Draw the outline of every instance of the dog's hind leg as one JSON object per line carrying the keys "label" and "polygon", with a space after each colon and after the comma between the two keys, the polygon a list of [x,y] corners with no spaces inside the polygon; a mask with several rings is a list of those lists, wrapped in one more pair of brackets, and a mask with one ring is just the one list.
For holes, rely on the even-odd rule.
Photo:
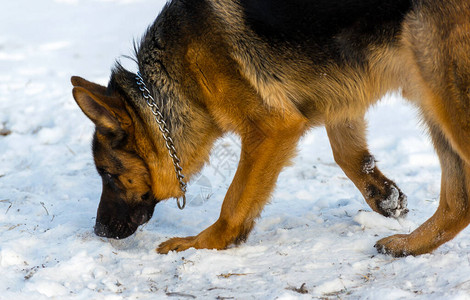
{"label": "dog's hind leg", "polygon": [[330,124],[325,125],[332,148],[335,160],[345,173],[353,182],[363,195],[366,201],[373,210],[385,216],[398,217],[403,216],[408,212],[407,205],[407,198],[393,181],[383,175],[376,165],[374,157],[368,151],[365,133],[366,131],[366,125],[362,116],[353,120],[344,121],[340,123]]}
{"label": "dog's hind leg", "polygon": [[224,249],[231,244],[244,241],[253,227],[255,219],[259,216],[271,193],[280,172],[295,152],[298,140],[306,128],[306,120],[296,122],[288,127],[281,124],[288,122],[280,116],[277,121],[270,124],[276,124],[276,128],[270,126],[263,128],[251,125],[241,137],[242,145],[240,161],[236,173],[223,202],[219,220],[196,236],[183,238],[173,238],[161,244],[157,250],[160,253],[167,253],[173,250],[182,251],[192,247],[199,249],[203,248],[214,249]]}
{"label": "dog's hind leg", "polygon": [[451,147],[441,130],[435,125],[431,125],[431,134],[440,159],[442,171],[440,203],[438,209],[432,217],[410,234],[403,234],[395,235],[379,240],[375,246],[379,252],[393,255],[394,256],[417,255],[430,252],[442,244],[452,239],[459,232],[469,224],[470,220],[470,203],[469,199],[470,191],[470,168]]}
{"label": "dog's hind leg", "polygon": [[387,237],[377,242],[376,247],[380,252],[398,256],[423,254],[431,251],[453,238],[470,223],[470,4],[466,1],[430,1],[426,5],[442,5],[442,11],[431,9],[419,14],[410,28],[408,39],[410,47],[415,53],[417,72],[415,87],[418,87],[422,112],[429,126],[434,145],[439,156],[442,172],[440,201],[438,209],[433,216],[410,234]]}

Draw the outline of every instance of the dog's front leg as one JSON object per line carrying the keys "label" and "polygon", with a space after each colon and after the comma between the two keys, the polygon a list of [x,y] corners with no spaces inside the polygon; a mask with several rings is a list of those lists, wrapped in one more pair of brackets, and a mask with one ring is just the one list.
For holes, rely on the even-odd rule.
{"label": "dog's front leg", "polygon": [[157,252],[166,253],[173,250],[182,251],[192,247],[199,249],[203,248],[214,249],[223,249],[232,244],[244,241],[253,227],[255,219],[259,216],[271,193],[281,170],[287,163],[294,153],[299,138],[304,130],[303,123],[294,127],[277,130],[271,134],[257,128],[250,128],[246,134],[242,136],[242,147],[240,161],[235,175],[224,200],[219,218],[215,223],[196,236],[183,238],[173,238],[159,245]]}
{"label": "dog's front leg", "polygon": [[375,163],[375,159],[369,152],[366,140],[366,124],[363,116],[350,120],[326,125],[328,135],[332,148],[335,160],[345,173],[353,182],[363,195],[366,201],[373,210],[385,216],[398,217],[404,216],[408,212],[407,205],[407,198],[393,181],[384,176]]}

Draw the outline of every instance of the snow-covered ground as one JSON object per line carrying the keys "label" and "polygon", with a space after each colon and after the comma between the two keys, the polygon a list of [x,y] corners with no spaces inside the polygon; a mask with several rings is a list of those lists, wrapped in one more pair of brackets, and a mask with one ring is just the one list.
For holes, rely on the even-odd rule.
{"label": "snow-covered ground", "polygon": [[195,235],[216,220],[226,190],[236,167],[240,143],[230,135],[216,144],[211,162],[189,188],[190,204],[181,212],[173,200],[158,205],[153,219],[130,238],[117,243],[96,237],[92,231],[102,184],[94,168],[90,148],[93,126],[77,107],[71,95],[70,75],[78,75],[106,85],[111,65],[117,57],[132,69],[132,61],[121,57],[132,53],[132,41],[139,38],[157,15],[165,1],[137,0],[17,0],[2,2],[0,13],[0,299],[209,299],[309,299],[313,298],[426,299],[470,299],[470,230],[466,229],[460,235],[431,254],[397,259],[377,253],[373,246],[380,237],[411,231],[433,214],[438,204],[440,180],[439,163],[413,108],[397,97],[388,97],[368,114],[370,146],[383,172],[395,181],[408,196],[410,212],[405,220],[387,219],[371,211],[358,191],[335,164],[324,129],[315,129],[302,140],[295,162],[281,174],[276,191],[246,243],[224,251],[192,250],[159,256],[153,249],[169,237]]}

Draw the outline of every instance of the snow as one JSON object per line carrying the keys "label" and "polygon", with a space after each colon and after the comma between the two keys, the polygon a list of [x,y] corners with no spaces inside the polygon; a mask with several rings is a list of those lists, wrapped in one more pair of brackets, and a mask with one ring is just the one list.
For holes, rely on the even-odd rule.
{"label": "snow", "polygon": [[131,55],[133,39],[138,39],[157,15],[165,1],[137,0],[18,0],[3,2],[0,16],[0,106],[0,299],[309,299],[313,298],[388,299],[470,299],[470,230],[466,230],[431,254],[397,259],[377,253],[373,245],[378,239],[393,234],[410,232],[433,214],[438,205],[440,178],[439,163],[425,132],[419,123],[415,109],[395,95],[390,95],[368,113],[370,147],[382,171],[395,181],[408,198],[410,212],[404,220],[388,219],[370,211],[359,192],[334,163],[325,129],[313,129],[299,144],[298,155],[280,176],[276,190],[246,243],[223,251],[190,249],[182,253],[156,254],[155,247],[170,237],[195,235],[216,220],[224,195],[236,168],[240,147],[237,137],[228,136],[216,144],[210,163],[189,188],[187,209],[180,211],[173,200],[158,205],[153,219],[124,241],[112,241],[96,237],[92,231],[102,183],[94,168],[90,147],[93,126],[76,105],[71,96],[70,75],[78,75],[105,85],[111,68],[116,58],[131,69],[136,67],[122,55]]}

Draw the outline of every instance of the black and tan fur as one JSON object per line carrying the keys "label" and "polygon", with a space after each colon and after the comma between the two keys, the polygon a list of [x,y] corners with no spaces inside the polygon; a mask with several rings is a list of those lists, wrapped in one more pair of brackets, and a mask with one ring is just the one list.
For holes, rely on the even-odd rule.
{"label": "black and tan fur", "polygon": [[[435,215],[410,234],[392,236],[378,241],[376,247],[381,252],[396,256],[426,254],[452,238],[470,222],[470,5],[467,0],[199,0],[174,0],[165,7],[143,38],[136,52],[138,67],[162,109],[188,180],[201,169],[207,160],[214,141],[226,132],[234,132],[241,137],[242,152],[237,172],[224,200],[219,218],[214,224],[195,237],[173,238],[159,245],[157,252],[181,251],[191,247],[221,249],[246,238],[271,194],[279,173],[294,154],[298,140],[310,127],[325,125],[336,161],[361,192],[372,209],[386,216],[399,217],[406,214],[406,197],[395,184],[381,173],[367,147],[364,116],[367,109],[389,91],[398,91],[419,107],[441,161],[442,181],[440,205]],[[98,235],[122,239],[134,232],[138,226],[149,220],[158,201],[181,195],[172,164],[157,126],[136,84],[135,75],[116,65],[106,88],[77,77],[72,78],[74,97],[85,114],[96,124],[93,151],[97,168],[103,179],[103,189],[95,229]]]}

